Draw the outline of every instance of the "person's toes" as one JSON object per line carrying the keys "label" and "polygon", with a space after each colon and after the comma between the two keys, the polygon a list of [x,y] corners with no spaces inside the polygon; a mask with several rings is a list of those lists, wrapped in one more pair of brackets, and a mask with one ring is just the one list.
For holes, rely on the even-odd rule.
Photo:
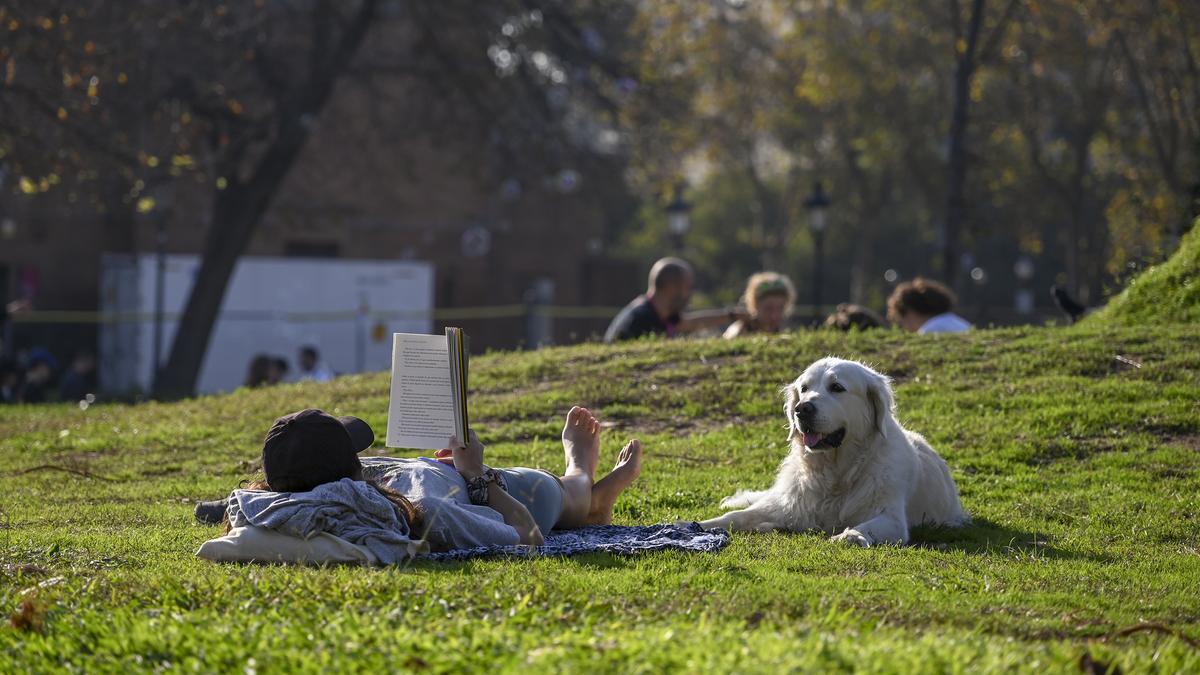
{"label": "person's toes", "polygon": [[583,409],[578,406],[573,406],[568,413],[567,418],[567,426],[573,426],[577,425],[582,415]]}
{"label": "person's toes", "polygon": [[619,454],[617,468],[622,468],[626,467],[631,471],[640,471],[640,467],[642,452],[642,446],[639,440],[634,439],[629,441]]}

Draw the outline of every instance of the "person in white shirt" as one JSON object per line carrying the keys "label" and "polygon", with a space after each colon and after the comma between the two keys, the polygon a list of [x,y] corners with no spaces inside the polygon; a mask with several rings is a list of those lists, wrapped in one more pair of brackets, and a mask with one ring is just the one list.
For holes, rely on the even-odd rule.
{"label": "person in white shirt", "polygon": [[313,380],[319,382],[326,382],[334,379],[335,375],[329,367],[320,361],[319,353],[314,346],[304,346],[299,350],[298,359],[299,372],[298,377],[299,381]]}
{"label": "person in white shirt", "polygon": [[952,311],[956,302],[955,294],[946,285],[933,280],[917,277],[911,281],[905,282],[897,286],[888,300],[888,319],[906,331],[918,333],[965,332],[973,327],[969,322]]}

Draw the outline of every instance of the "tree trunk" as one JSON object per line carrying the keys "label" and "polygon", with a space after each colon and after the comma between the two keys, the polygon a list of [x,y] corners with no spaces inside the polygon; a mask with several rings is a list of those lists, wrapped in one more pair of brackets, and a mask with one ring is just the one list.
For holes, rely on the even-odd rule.
{"label": "tree trunk", "polygon": [[249,243],[256,226],[303,143],[302,138],[287,155],[274,162],[273,180],[268,181],[261,168],[255,177],[258,181],[218,192],[214,199],[214,206],[201,264],[176,331],[168,361],[155,378],[155,397],[173,399],[192,395],[224,296],[237,261]]}
{"label": "tree trunk", "polygon": [[[338,77],[352,61],[374,17],[376,0],[365,0],[326,59],[314,56],[309,80],[297,95],[282,102],[276,134],[248,181],[231,183],[227,189],[215,192],[210,226],[201,264],[177,328],[167,363],[155,377],[154,392],[156,398],[172,399],[192,396],[230,278],[239,258],[245,250],[270,203],[307,140],[310,119],[316,118],[328,100]],[[328,21],[317,21],[314,30],[316,47],[324,51]],[[231,168],[225,175],[235,177],[236,171]],[[239,157],[228,163],[236,168]]]}
{"label": "tree trunk", "polygon": [[[959,243],[966,211],[965,187],[967,182],[968,160],[967,138],[969,119],[971,81],[976,68],[979,36],[986,5],[985,0],[973,0],[965,45],[957,56],[954,79],[954,100],[949,137],[948,164],[948,193],[942,242],[942,278],[949,286],[955,286],[958,279]],[[956,53],[960,49],[956,43]]]}

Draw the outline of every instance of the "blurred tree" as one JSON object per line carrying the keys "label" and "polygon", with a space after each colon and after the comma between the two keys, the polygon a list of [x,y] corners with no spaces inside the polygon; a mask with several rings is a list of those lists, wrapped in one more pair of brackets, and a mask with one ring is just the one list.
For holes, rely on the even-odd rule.
{"label": "blurred tree", "polygon": [[1174,248],[1182,231],[1190,225],[1191,190],[1200,178],[1197,161],[1200,145],[1200,39],[1195,27],[1200,25],[1200,4],[1189,0],[1156,0],[1144,1],[1097,1],[1093,11],[1101,29],[1111,36],[1119,56],[1113,78],[1122,95],[1122,105],[1114,108],[1114,142],[1118,145],[1129,184],[1116,195],[1109,209],[1110,233],[1117,245],[1109,262],[1109,271],[1118,276],[1134,272],[1142,260],[1162,260]]}
{"label": "blurred tree", "polygon": [[786,198],[799,175],[788,173],[792,151],[780,145],[771,127],[804,66],[802,62],[783,62],[778,59],[784,38],[765,23],[760,8],[722,2],[701,3],[671,2],[644,5],[635,29],[634,43],[646,46],[640,55],[639,96],[623,108],[627,129],[631,135],[632,181],[642,190],[658,197],[651,208],[644,209],[628,245],[644,259],[663,254],[667,241],[661,205],[681,179],[692,186],[688,196],[695,204],[692,229],[686,237],[686,254],[696,266],[703,285],[716,289],[712,298],[727,303],[735,298],[746,275],[761,268],[790,268],[793,206]]}
{"label": "blurred tree", "polygon": [[[810,239],[803,202],[817,179],[834,195],[827,256],[851,259],[850,267],[828,265],[833,288],[849,286],[849,298],[858,302],[881,297],[882,275],[872,274],[883,228],[907,228],[932,247],[934,207],[944,200],[941,142],[935,135],[937,120],[944,118],[946,87],[927,46],[927,13],[911,6],[896,8],[877,2],[811,4],[795,2],[767,3],[663,3],[649,6],[639,25],[648,32],[642,66],[644,94],[628,117],[633,135],[634,166],[644,188],[660,194],[680,173],[690,176],[695,186],[697,232],[688,235],[699,264],[720,272],[723,286],[738,288],[747,274],[764,267],[778,267],[806,286],[811,272]],[[711,198],[744,194],[753,208],[704,206]],[[887,263],[905,266],[912,273],[923,270],[922,255],[900,260],[891,252]],[[740,251],[736,259],[703,260],[704,252]],[[706,217],[730,217],[719,227],[706,227]],[[711,245],[704,237],[723,235],[724,247]],[[736,181],[739,189],[719,189],[722,181]],[[757,259],[744,256],[745,245],[758,250]],[[672,111],[670,118],[654,115],[660,108]],[[633,247],[652,241],[639,236]]]}
{"label": "blurred tree", "polygon": [[973,83],[977,70],[990,62],[998,52],[1019,0],[1007,0],[990,27],[985,25],[989,16],[987,0],[970,0],[970,10],[964,15],[961,0],[950,0],[948,4],[949,16],[945,20],[952,30],[954,59],[953,80],[953,100],[948,139],[948,180],[946,205],[941,241],[941,276],[950,285],[958,285],[962,230],[968,213],[967,186],[969,163],[969,130]]}
{"label": "blurred tree", "polygon": [[[818,177],[833,196],[828,255],[850,263],[828,265],[834,287],[846,282],[849,299],[878,301],[886,291],[881,269],[895,268],[901,277],[936,271],[958,282],[963,259],[990,272],[980,277],[1002,299],[1018,281],[1010,271],[1019,254],[1037,257],[1038,278],[1053,279],[1091,298],[1131,265],[1162,256],[1200,174],[1196,169],[1197,37],[1181,27],[1200,24],[1200,5],[1192,2],[1113,0],[960,0],[804,2],[800,0],[646,3],[634,25],[646,50],[640,55],[640,95],[622,110],[632,139],[634,186],[658,200],[680,176],[688,177],[697,206],[688,251],[729,287],[764,263],[781,265],[803,286],[809,273],[805,217],[798,205]],[[648,259],[662,248],[662,215],[647,209],[636,227],[658,228],[659,236],[632,236],[629,248]],[[711,203],[724,199],[750,200],[744,205]]]}
{"label": "blurred tree", "polygon": [[[1027,237],[1030,226],[1039,224],[1049,245],[1061,246],[1062,274],[1057,281],[1085,300],[1098,298],[1107,280],[1118,280],[1145,262],[1163,258],[1174,245],[1171,236],[1188,223],[1189,184],[1200,176],[1194,166],[1197,111],[1195,57],[1194,37],[1177,27],[1200,20],[1200,8],[1193,3],[1073,2],[1044,0],[1025,4],[1016,17],[1019,35],[1005,48],[998,70],[1003,70],[1011,86],[992,80],[993,92],[1006,104],[981,111],[995,129],[1017,130],[1015,134],[997,131],[997,142],[986,143],[991,175],[1019,166],[1018,157],[1004,157],[1005,145],[1027,156],[1030,176],[1010,187],[993,186],[992,195],[1007,189],[1011,204],[1021,203],[1009,217]],[[1156,71],[1154,92],[1135,75],[1137,68]],[[1131,55],[1140,54],[1141,64],[1128,65]],[[1045,194],[1046,200],[1029,200],[1031,194]]]}
{"label": "blurred tree", "polygon": [[[998,98],[1006,103],[1000,110],[1013,134],[1001,133],[1001,142],[1010,145],[1015,155],[1003,163],[1020,166],[1023,151],[1032,170],[1026,179],[1017,179],[1022,193],[1044,191],[1053,207],[1046,210],[1043,203],[1017,204],[1016,233],[1027,253],[1041,253],[1045,244],[1061,246],[1066,283],[1061,284],[1073,296],[1087,301],[1098,289],[1082,283],[1082,278],[1097,279],[1105,258],[1107,235],[1102,215],[1105,194],[1114,188],[1112,176],[1095,162],[1095,150],[1110,130],[1107,119],[1117,93],[1113,86],[1114,41],[1105,33],[1092,30],[1085,8],[1074,2],[1050,2],[1027,5],[1014,19],[1018,33],[1006,47],[996,68],[1005,72],[997,81]],[[1066,227],[1034,229],[1034,224],[1066,222]]]}
{"label": "blurred tree", "polygon": [[341,80],[398,78],[415,93],[408,106],[430,135],[483,131],[512,172],[524,165],[569,165],[568,156],[589,156],[606,110],[611,112],[622,74],[617,49],[628,2],[584,2],[568,7],[515,0],[487,3],[451,0],[435,3],[403,3],[390,0],[216,3],[68,0],[49,7],[39,2],[14,2],[0,9],[0,28],[10,37],[0,48],[4,77],[0,92],[0,155],[18,177],[18,191],[32,195],[70,187],[72,194],[88,193],[96,207],[123,220],[183,201],[177,191],[200,189],[208,198],[202,263],[164,366],[156,378],[156,395],[168,398],[191,394],[231,273]]}

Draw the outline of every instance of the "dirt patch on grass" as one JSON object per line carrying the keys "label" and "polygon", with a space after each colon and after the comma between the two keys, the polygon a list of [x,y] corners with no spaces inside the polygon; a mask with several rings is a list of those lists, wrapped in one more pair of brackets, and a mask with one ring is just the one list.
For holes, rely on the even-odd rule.
{"label": "dirt patch on grass", "polygon": [[1180,446],[1193,451],[1200,452],[1200,433],[1185,434],[1169,435],[1163,439],[1165,445]]}
{"label": "dirt patch on grass", "polygon": [[1121,449],[1116,438],[1073,438],[1067,437],[1062,439],[1054,439],[1046,442],[1035,450],[1026,463],[1033,466],[1044,466],[1060,460],[1083,460],[1101,453],[1117,451]]}
{"label": "dirt patch on grass", "polygon": [[502,394],[512,396],[525,396],[553,391],[580,377],[594,377],[608,380],[627,379],[632,384],[655,382],[668,382],[674,385],[689,386],[701,381],[708,375],[724,367],[738,365],[746,359],[744,354],[729,354],[714,356],[701,355],[664,359],[647,363],[631,364],[624,359],[607,356],[600,358],[574,358],[560,371],[543,375],[535,380],[527,380],[516,387],[503,378],[472,388],[472,395]]}
{"label": "dirt patch on grass", "polygon": [[689,418],[667,419],[656,417],[634,417],[614,419],[603,423],[603,428],[634,433],[657,434],[664,433],[687,434],[697,434],[708,433],[746,424],[746,420],[739,417],[733,417],[720,420],[715,420],[704,418]]}

